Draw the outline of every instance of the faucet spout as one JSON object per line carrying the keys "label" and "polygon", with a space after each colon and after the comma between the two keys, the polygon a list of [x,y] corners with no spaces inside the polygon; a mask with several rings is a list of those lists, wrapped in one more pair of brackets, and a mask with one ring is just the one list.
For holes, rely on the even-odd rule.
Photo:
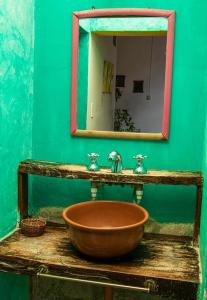
{"label": "faucet spout", "polygon": [[111,163],[112,161],[111,172],[114,173],[121,173],[122,171],[122,161],[121,156],[117,151],[113,151],[109,153],[108,159]]}

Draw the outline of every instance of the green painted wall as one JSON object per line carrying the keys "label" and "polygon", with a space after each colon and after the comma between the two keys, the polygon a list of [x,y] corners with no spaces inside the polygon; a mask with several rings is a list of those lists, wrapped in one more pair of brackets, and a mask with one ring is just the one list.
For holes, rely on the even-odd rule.
{"label": "green painted wall", "polygon": [[1,179],[0,184],[1,196],[0,206],[1,204],[0,215],[1,225],[0,238],[16,226],[17,211],[17,179],[16,172],[19,161],[31,155],[31,148],[32,142],[31,138],[32,126],[33,86],[33,1],[29,0],[26,4],[24,0],[18,1],[6,1],[1,1],[0,20],[0,44],[1,46],[0,59],[0,143]]}
{"label": "green painted wall", "polygon": [[[0,239],[15,228],[18,216],[17,211],[17,168],[19,161],[31,156],[32,147],[32,119],[33,97],[33,56],[34,52],[33,45],[33,15],[34,5],[33,0],[1,0],[0,3],[0,162],[1,166],[0,173]],[[27,278],[9,274],[0,273],[0,300],[22,299],[21,300],[27,299],[28,287],[28,282]]]}
{"label": "green painted wall", "polygon": [[0,278],[0,299],[3,300],[29,300],[29,281],[27,276],[13,274],[11,273],[1,273]]}
{"label": "green painted wall", "polygon": [[[207,122],[206,120],[206,125],[204,143],[203,151],[204,155],[203,166],[203,171],[205,178],[204,184],[202,209],[201,224],[200,244],[200,248],[201,268],[201,275],[202,281],[201,279],[200,296],[200,300],[202,300],[207,299],[207,229],[206,231],[207,225],[207,150],[206,152],[207,146]],[[207,87],[206,89],[206,98],[207,96]],[[207,73],[205,77],[207,81]]]}
{"label": "green painted wall", "polygon": [[[206,33],[204,26],[205,9],[200,10],[201,2],[172,0],[167,2],[163,0],[154,1],[150,0],[136,1],[131,0],[123,1],[79,1],[73,2],[48,0],[42,1],[36,0],[35,29],[35,75],[34,79],[35,93],[35,98],[33,132],[33,158],[76,163],[87,163],[86,153],[93,151],[99,152],[101,156],[100,163],[107,166],[107,154],[114,148],[122,153],[124,167],[134,167],[132,156],[137,153],[148,154],[147,167],[161,169],[179,169],[200,170],[202,157],[201,152],[203,141],[204,108],[205,104],[204,91],[205,82],[204,80],[206,48],[204,37]],[[93,6],[98,8],[123,7],[149,7],[176,10],[175,44],[174,59],[170,133],[170,139],[164,142],[148,141],[112,140],[106,139],[70,137],[70,90],[71,68],[71,32],[72,12],[91,8]],[[150,212],[151,216],[159,221],[192,222],[194,214],[195,188],[146,186],[143,204]],[[90,199],[89,184],[72,181],[43,178],[35,178],[33,186],[33,206],[38,207],[51,205],[64,206],[75,202]],[[123,188],[105,187],[99,193],[99,198],[132,200],[132,190]]]}

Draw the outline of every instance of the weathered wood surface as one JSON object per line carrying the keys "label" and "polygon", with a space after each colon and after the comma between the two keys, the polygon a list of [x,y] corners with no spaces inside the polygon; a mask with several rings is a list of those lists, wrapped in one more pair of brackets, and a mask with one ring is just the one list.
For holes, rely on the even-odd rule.
{"label": "weathered wood surface", "polygon": [[18,173],[18,206],[20,213],[20,218],[23,219],[28,217],[28,174],[24,173]]}
{"label": "weathered wood surface", "polygon": [[147,174],[133,174],[133,169],[124,169],[122,173],[120,174],[111,173],[110,168],[101,168],[101,170],[97,172],[92,172],[87,170],[85,165],[78,165],[61,163],[57,163],[45,161],[31,160],[27,160],[20,163],[19,168],[19,173],[25,173],[37,175],[56,177],[62,178],[75,179],[86,179],[105,183],[126,184],[154,184],[193,185],[201,185],[203,181],[202,173],[199,172],[181,171],[149,170]]}
{"label": "weathered wood surface", "polygon": [[147,140],[164,140],[166,139],[162,133],[150,133],[130,132],[125,132],[109,131],[89,130],[84,130],[76,129],[72,134],[72,135],[84,137],[97,137],[108,138],[125,139],[140,140],[138,139]]}
{"label": "weathered wood surface", "polygon": [[198,272],[199,274],[197,249],[191,245],[191,240],[185,237],[180,237],[161,235],[147,234],[135,251],[124,257],[110,260],[97,260],[86,257],[75,250],[71,244],[69,239],[69,235],[65,228],[46,227],[46,232],[43,236],[34,238],[27,237],[23,235],[18,231],[4,241],[0,245],[0,270],[33,275],[37,273],[41,265],[47,266],[49,274],[94,280],[119,283],[129,285],[144,286],[145,279],[153,279],[157,285],[157,294],[164,296],[174,295],[180,299],[192,300],[196,298],[196,292],[198,281]]}
{"label": "weathered wood surface", "polygon": [[200,221],[201,215],[202,199],[202,193],[203,187],[202,185],[198,185],[197,187],[196,200],[196,205],[194,223],[194,231],[193,235],[194,243],[196,243],[198,242],[198,238],[200,230]]}

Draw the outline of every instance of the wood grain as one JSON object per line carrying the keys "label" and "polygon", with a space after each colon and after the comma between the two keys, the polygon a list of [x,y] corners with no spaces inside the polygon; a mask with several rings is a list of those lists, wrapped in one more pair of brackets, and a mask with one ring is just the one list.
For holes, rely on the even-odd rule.
{"label": "wood grain", "polygon": [[18,175],[18,206],[20,213],[20,217],[21,219],[29,217],[28,216],[28,175],[27,173],[23,173],[19,172]]}
{"label": "wood grain", "polygon": [[194,243],[198,243],[198,238],[200,231],[200,223],[201,213],[202,199],[202,195],[203,187],[202,185],[198,185],[197,187],[196,200],[195,219],[194,226],[194,230],[193,237]]}
{"label": "wood grain", "polygon": [[157,288],[156,294],[164,296],[168,296],[172,295],[177,296],[180,300],[184,299],[188,300],[195,299],[197,286],[199,281],[198,254],[196,247],[193,247],[190,239],[186,237],[179,237],[163,235],[146,234],[141,243],[134,251],[125,257],[108,260],[99,260],[86,257],[74,249],[70,242],[69,234],[65,228],[47,227],[46,232],[43,236],[32,238],[24,236],[18,231],[1,243],[0,252],[0,270],[32,275],[36,275],[41,265],[47,266],[49,275],[50,274],[68,277],[84,278],[90,280],[95,280],[111,283],[109,282],[138,286],[144,286],[146,279],[152,279],[156,282]]}
{"label": "wood grain", "polygon": [[71,133],[71,134],[75,136],[90,137],[109,138],[123,139],[127,139],[140,140],[138,139],[145,140],[164,140],[165,138],[162,133],[148,133],[128,132],[123,132],[109,131],[89,130],[83,130],[75,128],[77,129]]}
{"label": "wood grain", "polygon": [[121,174],[111,173],[110,168],[101,168],[101,171],[95,172],[87,171],[86,165],[80,165],[60,163],[44,161],[32,160],[27,160],[20,163],[19,168],[19,172],[24,173],[46,176],[53,177],[73,179],[86,179],[94,181],[109,183],[122,184],[156,184],[189,185],[201,185],[203,181],[203,177],[201,172],[181,171],[153,170],[149,170],[147,174],[133,174],[133,169],[124,169]]}

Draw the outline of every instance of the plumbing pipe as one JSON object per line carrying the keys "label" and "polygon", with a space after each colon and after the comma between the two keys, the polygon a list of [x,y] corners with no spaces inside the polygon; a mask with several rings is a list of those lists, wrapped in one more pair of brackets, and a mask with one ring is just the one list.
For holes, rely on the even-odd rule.
{"label": "plumbing pipe", "polygon": [[140,184],[135,186],[136,201],[137,204],[141,204],[140,203],[143,197],[143,184]]}

